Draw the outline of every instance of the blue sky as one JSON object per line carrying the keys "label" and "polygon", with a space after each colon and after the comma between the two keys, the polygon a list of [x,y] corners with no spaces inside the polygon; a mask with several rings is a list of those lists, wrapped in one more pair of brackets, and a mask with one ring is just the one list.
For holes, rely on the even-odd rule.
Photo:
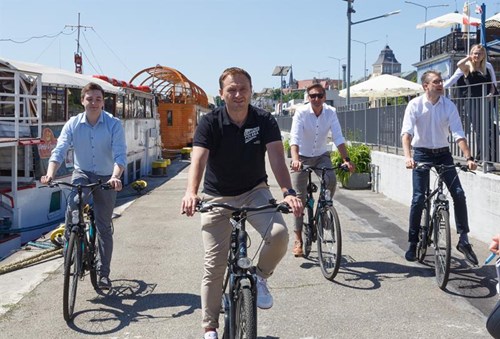
{"label": "blue sky", "polygon": [[[84,56],[83,70],[87,74],[102,74],[127,81],[140,70],[159,64],[177,69],[211,95],[218,95],[218,77],[225,68],[232,66],[244,67],[251,74],[255,92],[267,88],[280,88],[279,78],[271,75],[276,65],[292,65],[295,79],[310,79],[314,77],[338,78],[338,61],[327,57],[347,58],[347,2],[342,0],[135,0],[85,0],[58,1],[50,0],[0,0],[0,57],[43,64],[73,70],[73,54],[76,50],[76,31],[72,31],[64,25],[77,25],[78,12],[81,16],[81,25],[93,27],[82,31],[80,41]],[[419,61],[419,48],[423,43],[424,31],[415,28],[418,23],[424,22],[425,9],[399,0],[355,0],[353,6],[357,13],[352,13],[352,21],[356,22],[400,9],[400,14],[359,24],[352,26],[352,38],[366,43],[366,63],[369,71],[386,43],[392,48],[404,71],[414,70],[413,64]],[[461,13],[464,2],[452,0],[413,0],[423,6],[450,5],[446,7],[427,8],[428,19],[459,9]],[[365,44],[352,42],[352,80],[363,77]],[[450,28],[427,28],[427,43],[449,33]],[[498,0],[487,0],[486,18],[500,11]],[[2,39],[24,40],[34,36],[54,35],[62,31],[66,33],[53,38],[34,39],[22,44],[10,42]]]}

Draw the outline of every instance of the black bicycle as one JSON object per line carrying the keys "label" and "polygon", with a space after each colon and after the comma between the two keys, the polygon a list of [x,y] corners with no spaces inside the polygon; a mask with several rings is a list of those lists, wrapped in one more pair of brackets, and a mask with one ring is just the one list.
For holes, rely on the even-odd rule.
{"label": "black bicycle", "polygon": [[70,238],[64,246],[64,272],[63,295],[63,313],[64,319],[68,322],[72,320],[75,306],[77,288],[79,280],[83,280],[88,271],[92,285],[96,291],[100,290],[98,286],[97,275],[98,248],[94,215],[91,205],[85,203],[83,197],[83,189],[95,190],[98,186],[102,189],[109,189],[112,187],[108,184],[99,182],[85,185],[68,183],[63,181],[52,181],[46,186],[51,187],[66,186],[77,190],[78,209],[73,212],[70,225],[66,225],[70,231]]}
{"label": "black bicycle", "polygon": [[248,257],[247,251],[250,239],[246,230],[246,221],[248,213],[266,210],[273,210],[285,213],[289,213],[290,209],[288,205],[283,203],[279,204],[273,199],[268,204],[256,207],[236,207],[223,203],[208,203],[201,201],[198,203],[197,210],[202,213],[210,211],[214,208],[223,208],[234,212],[229,220],[232,226],[231,239],[231,244],[228,256],[227,269],[223,286],[222,310],[224,313],[224,329],[223,338],[228,339],[241,339],[246,338],[250,339],[257,338],[257,283],[256,268],[253,264],[252,259]]}
{"label": "black bicycle", "polygon": [[434,250],[435,270],[435,274],[437,285],[444,290],[448,281],[450,272],[451,252],[451,234],[449,216],[449,202],[444,192],[444,182],[442,175],[445,171],[458,169],[471,172],[467,166],[459,163],[451,165],[438,165],[431,163],[420,162],[416,164],[415,169],[433,170],[437,176],[437,183],[431,192],[429,181],[425,193],[425,199],[419,236],[419,241],[417,245],[417,256],[418,262],[423,263],[426,256],[428,247],[433,246]]}
{"label": "black bicycle", "polygon": [[[304,166],[302,170],[308,172],[307,197],[305,207],[305,216],[302,231],[303,235],[304,257],[308,257],[311,251],[313,241],[317,242],[318,260],[324,277],[332,282],[338,272],[340,266],[342,246],[341,226],[337,211],[333,205],[332,196],[326,185],[325,175],[327,171],[334,171],[337,169],[348,170],[343,164],[333,168]],[[315,171],[321,171],[320,182],[320,188],[318,200],[314,210],[314,195],[319,189],[312,179],[312,173]]]}

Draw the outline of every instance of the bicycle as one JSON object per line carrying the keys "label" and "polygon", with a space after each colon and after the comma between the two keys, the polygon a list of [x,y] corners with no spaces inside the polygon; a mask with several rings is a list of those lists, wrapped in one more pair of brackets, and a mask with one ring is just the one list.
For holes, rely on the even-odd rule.
{"label": "bicycle", "polygon": [[[317,242],[318,259],[323,276],[328,280],[333,281],[338,272],[340,266],[342,246],[341,226],[338,214],[333,204],[331,193],[326,186],[325,176],[327,171],[334,171],[337,169],[347,170],[344,165],[339,165],[333,168],[304,166],[302,170],[308,172],[308,179],[306,203],[304,207],[305,211],[304,223],[302,228],[304,249],[304,257],[308,258],[311,251],[312,243]],[[318,200],[314,210],[314,198],[313,193],[318,192],[318,187],[312,180],[312,173],[317,170],[321,171],[320,182],[320,190]]]}
{"label": "bicycle", "polygon": [[245,338],[257,338],[257,283],[256,268],[247,253],[248,245],[250,239],[246,230],[246,225],[247,213],[261,211],[268,209],[273,209],[282,213],[289,213],[289,206],[283,203],[279,204],[273,198],[268,204],[256,207],[235,207],[225,203],[208,203],[200,201],[196,208],[201,214],[210,211],[214,208],[223,208],[233,212],[230,221],[232,228],[230,246],[227,263],[227,268],[223,286],[222,309],[225,323],[223,337],[224,339]]}
{"label": "bicycle", "polygon": [[421,224],[417,246],[417,256],[418,262],[423,263],[427,253],[427,247],[434,246],[435,273],[436,281],[439,288],[444,290],[448,281],[450,272],[451,252],[451,234],[449,216],[449,202],[444,192],[442,173],[448,170],[458,168],[463,171],[468,171],[474,173],[465,165],[458,163],[450,165],[427,163],[416,163],[415,169],[433,170],[437,175],[437,183],[435,188],[431,191],[429,182],[425,192],[424,208],[422,214]]}
{"label": "bicycle", "polygon": [[92,190],[100,186],[103,190],[112,188],[109,184],[99,182],[85,185],[68,183],[63,181],[51,181],[46,187],[66,186],[77,190],[77,198],[78,210],[73,211],[70,225],[68,227],[71,233],[69,239],[65,245],[64,264],[63,303],[63,315],[66,322],[71,321],[73,316],[76,298],[76,293],[79,280],[83,280],[88,270],[91,282],[94,289],[99,292],[97,277],[97,269],[98,247],[96,243],[96,229],[93,209],[90,205],[84,203],[83,194],[83,189],[88,189]]}

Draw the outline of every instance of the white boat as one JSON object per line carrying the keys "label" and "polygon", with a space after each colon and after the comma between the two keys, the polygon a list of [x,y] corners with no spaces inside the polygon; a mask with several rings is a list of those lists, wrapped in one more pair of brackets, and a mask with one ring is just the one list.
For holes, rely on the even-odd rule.
{"label": "white boat", "polygon": [[[128,184],[141,177],[152,173],[152,163],[161,157],[161,145],[159,121],[154,96],[144,85],[139,88],[120,81],[105,81],[102,76],[94,77],[45,66],[0,58],[0,260],[25,243],[35,239],[59,225],[63,220],[66,203],[67,190],[57,188],[40,188],[39,178],[46,172],[49,157],[64,124],[70,117],[84,111],[80,99],[81,89],[87,84],[92,81],[101,85],[105,91],[105,110],[120,118],[125,130],[128,151],[127,156],[127,165],[123,177],[124,184]],[[66,161],[58,171],[58,179],[70,180],[73,164],[70,150]]]}

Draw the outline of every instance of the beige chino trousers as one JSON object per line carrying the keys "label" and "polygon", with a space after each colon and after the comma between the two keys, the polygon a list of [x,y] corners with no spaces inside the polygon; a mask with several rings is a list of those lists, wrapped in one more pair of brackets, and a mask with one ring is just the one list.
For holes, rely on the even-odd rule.
{"label": "beige chino trousers", "polygon": [[[219,317],[221,308],[222,290],[224,275],[227,265],[228,252],[230,247],[230,236],[232,229],[229,219],[232,211],[217,208],[209,212],[201,214],[202,236],[205,251],[204,260],[204,271],[201,287],[202,328],[219,328]],[[257,263],[257,274],[263,278],[268,278],[274,271],[276,267],[286,253],[289,236],[282,214],[271,210],[248,213],[246,225],[250,224],[260,235],[264,240]],[[235,206],[258,206],[267,204],[273,198],[266,183],[261,183],[249,191],[237,196],[225,197],[208,195],[203,198],[208,202],[226,203]],[[261,243],[256,239],[252,239],[252,248],[257,249]]]}

